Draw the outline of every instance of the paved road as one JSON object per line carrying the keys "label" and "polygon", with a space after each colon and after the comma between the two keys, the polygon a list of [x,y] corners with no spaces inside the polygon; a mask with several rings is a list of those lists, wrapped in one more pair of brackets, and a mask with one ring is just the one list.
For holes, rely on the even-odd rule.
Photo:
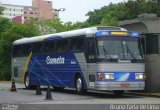
{"label": "paved road", "polygon": [[46,89],[42,89],[42,94],[44,95],[35,95],[36,91],[34,90],[28,90],[24,89],[24,86],[20,84],[16,84],[18,91],[16,92],[10,92],[9,87],[10,89],[10,83],[4,83],[0,82],[0,104],[8,103],[13,104],[160,104],[160,98],[147,97],[141,96],[129,95],[117,96],[113,95],[115,94],[103,92],[99,93],[99,92],[90,91],[85,95],[77,95],[74,90],[68,89],[66,89],[62,91],[53,91],[52,89],[52,98],[55,100],[47,101],[49,100],[45,100],[46,94]]}

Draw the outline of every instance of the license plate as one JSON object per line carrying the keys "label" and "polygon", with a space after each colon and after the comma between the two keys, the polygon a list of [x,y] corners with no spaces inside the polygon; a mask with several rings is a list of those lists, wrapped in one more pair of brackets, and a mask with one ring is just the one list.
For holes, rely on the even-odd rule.
{"label": "license plate", "polygon": [[122,82],[121,87],[129,87],[129,84],[127,83],[123,83]]}

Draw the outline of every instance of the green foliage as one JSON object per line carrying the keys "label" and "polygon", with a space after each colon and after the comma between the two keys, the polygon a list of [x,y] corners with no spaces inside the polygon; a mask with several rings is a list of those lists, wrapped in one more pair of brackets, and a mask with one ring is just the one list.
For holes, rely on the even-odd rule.
{"label": "green foliage", "polygon": [[156,13],[158,17],[159,15],[160,17],[160,0],[130,0],[126,2],[122,2],[117,4],[113,4],[111,3],[107,6],[102,7],[101,9],[97,9],[93,11],[91,11],[86,14],[89,18],[87,20],[90,26],[99,25],[109,25],[116,26],[118,25],[118,21],[129,19],[132,19],[137,17],[137,15],[144,13]]}
{"label": "green foliage", "polygon": [[58,19],[54,19],[48,20],[47,19],[46,26],[48,26],[51,31],[50,33],[54,33],[61,32],[65,31],[63,23],[60,19],[56,18]]}
{"label": "green foliage", "polygon": [[24,23],[28,26],[36,33],[39,33],[40,35],[51,34],[61,32],[72,30],[77,29],[84,28],[89,26],[89,23],[87,22],[75,22],[77,23],[67,22],[65,23],[63,22],[59,19],[58,18],[54,19],[47,20],[43,19],[39,19],[39,20],[35,18],[33,18]]}
{"label": "green foliage", "polygon": [[37,18],[31,18],[31,19],[26,21],[24,24],[24,25],[28,26],[31,30],[31,31],[37,35],[40,35],[39,25],[42,25],[42,22],[41,24]]}
{"label": "green foliage", "polygon": [[35,31],[34,33],[31,28],[26,25],[15,24],[9,21],[8,19],[0,17],[0,28],[1,26],[0,31],[0,59],[1,57],[0,62],[0,80],[10,80],[11,76],[11,59],[12,45],[13,41],[14,41],[21,38],[31,36],[29,37],[34,36],[36,35]]}
{"label": "green foliage", "polygon": [[113,17],[109,14],[108,14],[102,19],[101,24],[103,26],[117,26],[118,25],[118,21],[116,17]]}
{"label": "green foliage", "polygon": [[3,12],[4,8],[0,6],[0,15],[2,15],[2,10]]}
{"label": "green foliage", "polygon": [[[11,27],[11,25],[9,22],[9,19],[1,17],[0,18],[0,34],[5,31],[7,31],[5,30]],[[0,35],[0,37],[1,37],[1,36]]]}
{"label": "green foliage", "polygon": [[63,24],[64,26],[64,31],[66,31],[78,29],[89,27],[89,23],[87,22],[78,22],[74,23],[70,22],[67,22]]}

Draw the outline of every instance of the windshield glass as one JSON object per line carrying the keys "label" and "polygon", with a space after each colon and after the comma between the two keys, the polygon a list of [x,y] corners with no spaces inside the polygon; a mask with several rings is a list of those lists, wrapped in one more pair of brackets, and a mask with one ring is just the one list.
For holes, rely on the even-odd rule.
{"label": "windshield glass", "polygon": [[98,54],[97,58],[102,59],[127,59],[131,60],[136,59],[141,59],[143,58],[141,46],[140,46],[138,38],[128,37],[98,37],[97,40],[98,50]]}

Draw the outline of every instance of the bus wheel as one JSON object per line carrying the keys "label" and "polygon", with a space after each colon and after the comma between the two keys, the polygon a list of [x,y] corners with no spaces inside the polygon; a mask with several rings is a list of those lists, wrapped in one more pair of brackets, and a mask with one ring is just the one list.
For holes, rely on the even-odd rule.
{"label": "bus wheel", "polygon": [[113,90],[114,94],[119,96],[125,93],[124,92],[123,90],[114,90],[114,92]]}
{"label": "bus wheel", "polygon": [[84,84],[82,78],[79,76],[77,76],[76,81],[76,86],[75,84],[76,88],[76,92],[79,94],[83,94],[87,91],[84,89]]}
{"label": "bus wheel", "polygon": [[30,79],[28,74],[26,74],[24,80],[24,82],[26,89],[32,89],[36,86],[30,85]]}

